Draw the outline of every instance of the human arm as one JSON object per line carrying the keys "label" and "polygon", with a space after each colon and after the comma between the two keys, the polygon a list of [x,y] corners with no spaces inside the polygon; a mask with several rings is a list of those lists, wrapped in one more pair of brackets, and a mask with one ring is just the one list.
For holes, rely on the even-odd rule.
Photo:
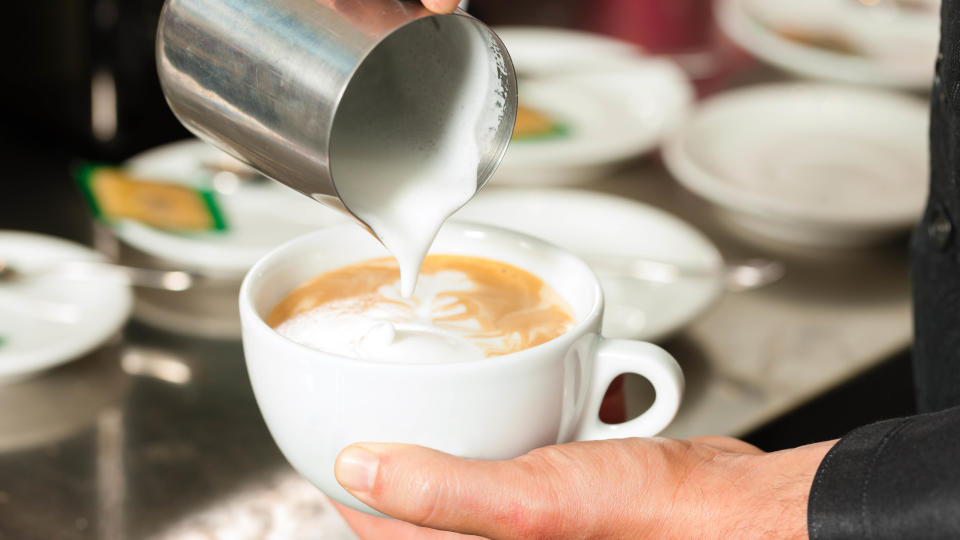
{"label": "human arm", "polygon": [[[806,538],[806,511],[808,494],[817,466],[834,442],[827,442],[769,454],[731,438],[704,438],[687,441],[653,438],[573,443],[542,448],[515,459],[503,461],[466,460],[420,447],[384,444],[359,444],[342,453],[336,467],[337,478],[362,501],[383,512],[418,526],[496,538],[526,538],[761,537]],[[342,509],[347,522],[364,538],[444,538],[448,536]],[[360,464],[372,458],[376,463],[371,472]],[[368,487],[361,486],[364,480],[372,480]]]}

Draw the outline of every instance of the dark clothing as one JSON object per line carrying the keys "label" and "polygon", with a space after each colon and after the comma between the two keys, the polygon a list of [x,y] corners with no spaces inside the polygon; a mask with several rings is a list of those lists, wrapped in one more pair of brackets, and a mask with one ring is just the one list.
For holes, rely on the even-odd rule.
{"label": "dark clothing", "polygon": [[911,245],[915,338],[913,358],[919,410],[927,414],[882,422],[855,429],[830,450],[816,473],[808,508],[808,528],[811,539],[868,538],[960,538],[960,230],[960,167],[960,0],[942,1],[941,44],[931,101],[931,191],[924,217],[914,233]]}
{"label": "dark clothing", "polygon": [[943,4],[941,49],[931,99],[931,124],[930,128],[931,170],[930,194],[924,218],[914,233],[911,246],[915,333],[914,356],[914,371],[917,387],[919,411],[924,412],[940,410],[960,404],[960,231],[955,230],[960,224],[960,119],[960,1],[945,0]]}
{"label": "dark clothing", "polygon": [[829,452],[817,471],[808,506],[808,531],[811,539],[864,539],[871,538],[912,539],[960,538],[960,407],[943,411],[882,422],[857,429],[846,436]]}

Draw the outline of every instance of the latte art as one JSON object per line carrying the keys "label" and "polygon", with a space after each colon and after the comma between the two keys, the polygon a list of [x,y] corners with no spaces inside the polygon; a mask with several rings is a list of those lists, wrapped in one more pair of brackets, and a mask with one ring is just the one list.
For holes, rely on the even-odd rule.
{"label": "latte art", "polygon": [[572,311],[564,300],[539,278],[517,267],[484,258],[449,255],[430,255],[425,259],[414,296],[406,298],[401,295],[400,271],[393,258],[376,259],[342,268],[316,276],[292,292],[275,306],[266,319],[267,323],[287,338],[313,348],[358,359],[425,363],[463,361],[506,354],[536,346],[565,333],[573,324]]}

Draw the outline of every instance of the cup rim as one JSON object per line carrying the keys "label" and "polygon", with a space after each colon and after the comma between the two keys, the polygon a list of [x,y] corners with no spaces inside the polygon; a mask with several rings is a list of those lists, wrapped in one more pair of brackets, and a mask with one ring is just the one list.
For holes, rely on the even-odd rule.
{"label": "cup rim", "polygon": [[244,339],[253,332],[269,336],[283,347],[313,355],[319,360],[339,363],[348,361],[351,365],[373,367],[382,370],[402,369],[407,370],[416,369],[434,371],[454,369],[489,368],[515,362],[531,361],[537,358],[553,357],[542,353],[553,349],[568,349],[571,341],[584,334],[584,330],[602,316],[604,300],[599,280],[589,265],[576,255],[544,240],[516,231],[491,225],[463,221],[451,220],[444,224],[441,232],[454,230],[461,234],[472,230],[509,238],[525,247],[546,250],[573,263],[589,276],[592,299],[586,313],[576,320],[576,324],[563,334],[536,346],[506,354],[471,360],[431,363],[403,362],[386,362],[354,358],[309,347],[282,336],[267,324],[254,307],[252,291],[259,283],[265,270],[274,260],[311,242],[316,242],[317,237],[335,234],[331,231],[347,229],[355,231],[364,230],[356,224],[349,222],[334,225],[291,239],[276,247],[260,258],[244,277],[239,294],[239,307],[241,314],[241,332]]}

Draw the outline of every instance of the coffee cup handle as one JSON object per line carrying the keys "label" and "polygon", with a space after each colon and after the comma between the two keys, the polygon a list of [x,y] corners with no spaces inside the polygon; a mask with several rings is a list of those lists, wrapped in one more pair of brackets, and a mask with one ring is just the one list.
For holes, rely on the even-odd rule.
{"label": "coffee cup handle", "polygon": [[[574,436],[575,440],[595,440],[632,437],[647,437],[657,435],[673,420],[679,408],[684,386],[684,377],[681,369],[673,357],[663,349],[650,343],[628,340],[601,338],[595,352],[594,372],[579,427]],[[604,396],[613,379],[624,373],[635,373],[647,379],[655,390],[655,399],[650,408],[635,418],[619,424],[606,424],[599,419],[599,410]]]}

